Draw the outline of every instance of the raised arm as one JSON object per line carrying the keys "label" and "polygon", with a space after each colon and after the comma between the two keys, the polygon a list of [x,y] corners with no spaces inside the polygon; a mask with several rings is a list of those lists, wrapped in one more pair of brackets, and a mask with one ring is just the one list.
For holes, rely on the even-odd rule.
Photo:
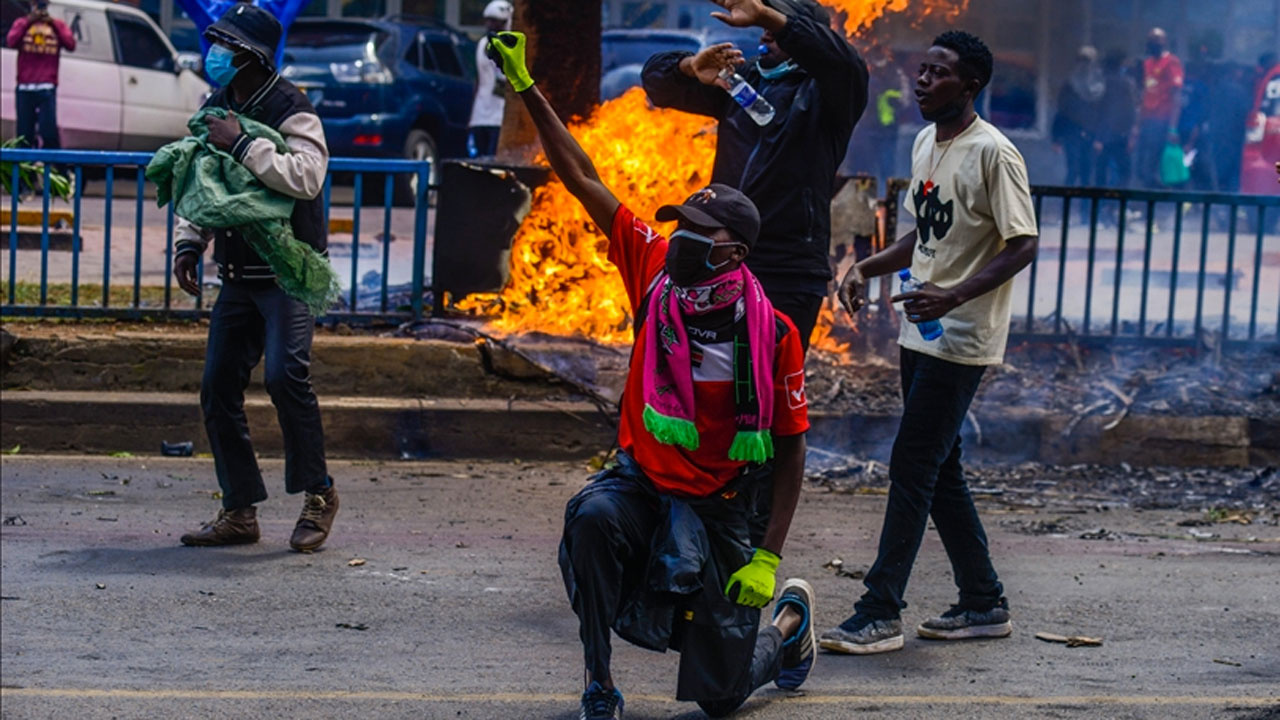
{"label": "raised arm", "polygon": [[613,217],[621,203],[602,181],[593,163],[556,114],[546,97],[538,90],[528,72],[525,62],[525,35],[517,32],[501,32],[489,43],[502,59],[503,71],[514,89],[524,102],[537,129],[545,152],[555,173],[568,190],[579,200],[593,220],[606,236],[611,236]]}
{"label": "raised arm", "polygon": [[657,107],[672,108],[685,112],[723,119],[730,107],[731,99],[723,89],[715,84],[715,79],[722,68],[729,64],[741,64],[742,54],[728,42],[702,49],[697,55],[679,51],[656,54],[648,59],[642,72],[642,85],[651,102]]}
{"label": "raised arm", "polygon": [[19,45],[23,36],[30,25],[31,21],[29,16],[23,16],[14,21],[6,37],[6,46],[10,48],[17,48]]}

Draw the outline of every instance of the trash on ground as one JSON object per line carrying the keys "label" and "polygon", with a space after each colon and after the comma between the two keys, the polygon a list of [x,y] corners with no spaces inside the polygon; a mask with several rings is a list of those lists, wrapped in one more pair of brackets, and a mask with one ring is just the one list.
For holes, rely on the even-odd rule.
{"label": "trash on ground", "polygon": [[1069,636],[1046,632],[1036,632],[1035,637],[1040,640],[1053,643],[1065,644],[1069,647],[1098,647],[1103,645],[1103,639],[1077,635],[1073,635]]}
{"label": "trash on ground", "polygon": [[1214,663],[1226,665],[1234,667],[1242,667],[1242,663],[1234,661],[1216,658],[1214,658],[1213,661]]}
{"label": "trash on ground", "polygon": [[194,453],[194,443],[191,441],[187,441],[171,443],[163,440],[161,451],[163,456],[178,457],[191,457]]}
{"label": "trash on ground", "polygon": [[863,579],[867,573],[864,569],[855,569],[851,570],[844,567],[844,562],[841,558],[837,557],[824,564],[824,568],[832,571],[836,576],[854,579]]}
{"label": "trash on ground", "polygon": [[364,631],[370,628],[364,623],[354,623],[356,624],[342,622],[334,624],[336,628],[357,630],[358,631]]}
{"label": "trash on ground", "polygon": [[26,520],[20,515],[5,516],[2,522],[3,526],[24,526],[28,524]]}
{"label": "trash on ground", "polygon": [[352,567],[362,566],[366,564],[366,560],[362,558],[354,558],[349,560],[347,564]]}

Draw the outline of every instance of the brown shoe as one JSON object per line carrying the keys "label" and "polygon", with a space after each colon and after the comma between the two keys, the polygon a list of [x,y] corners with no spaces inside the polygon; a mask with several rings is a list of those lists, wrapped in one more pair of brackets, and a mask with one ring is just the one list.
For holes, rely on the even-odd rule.
{"label": "brown shoe", "polygon": [[290,539],[290,545],[295,550],[308,553],[317,549],[325,542],[339,507],[338,497],[332,484],[325,492],[320,494],[306,493],[303,510]]}
{"label": "brown shoe", "polygon": [[218,546],[257,543],[260,537],[259,527],[256,518],[256,507],[250,507],[232,510],[220,509],[215,519],[203,525],[199,531],[182,535],[179,541],[188,546]]}

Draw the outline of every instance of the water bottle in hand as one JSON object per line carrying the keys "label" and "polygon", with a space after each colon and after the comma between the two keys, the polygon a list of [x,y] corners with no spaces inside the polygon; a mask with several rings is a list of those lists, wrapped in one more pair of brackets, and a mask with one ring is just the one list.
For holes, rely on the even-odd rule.
{"label": "water bottle in hand", "polygon": [[775,111],[772,105],[762,96],[739,74],[730,67],[725,67],[720,73],[719,77],[729,85],[728,93],[747,113],[758,125],[763,126],[769,124],[775,115]]}
{"label": "water bottle in hand", "polygon": [[[924,340],[933,341],[942,336],[944,331],[940,321],[935,319],[921,322],[915,324]],[[913,277],[909,269],[903,269],[898,274],[901,281],[901,293],[906,293],[916,291],[922,288],[924,283]]]}

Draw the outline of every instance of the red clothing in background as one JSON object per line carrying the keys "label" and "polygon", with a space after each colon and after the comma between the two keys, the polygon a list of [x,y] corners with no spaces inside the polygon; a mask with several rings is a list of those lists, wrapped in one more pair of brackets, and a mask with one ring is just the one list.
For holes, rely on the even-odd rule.
{"label": "red clothing in background", "polygon": [[1141,106],[1141,118],[1171,119],[1181,99],[1180,95],[1184,82],[1184,69],[1179,59],[1171,53],[1167,52],[1159,58],[1148,57],[1144,59],[1144,83]]}
{"label": "red clothing in background", "polygon": [[50,18],[33,21],[24,16],[14,22],[6,38],[6,46],[18,49],[17,68],[17,83],[19,87],[26,85],[57,85],[60,50],[74,51],[77,42],[64,21]]}

